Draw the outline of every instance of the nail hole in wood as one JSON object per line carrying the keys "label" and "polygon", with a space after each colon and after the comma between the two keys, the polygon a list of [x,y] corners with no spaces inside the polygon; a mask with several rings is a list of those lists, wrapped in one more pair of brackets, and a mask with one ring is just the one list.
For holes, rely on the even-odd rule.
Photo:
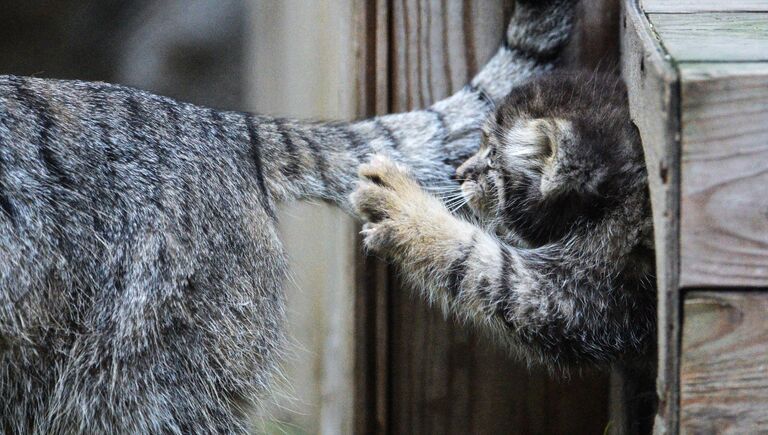
{"label": "nail hole in wood", "polygon": [[663,184],[667,184],[668,178],[668,168],[665,162],[661,162],[660,164],[659,171],[659,175]]}

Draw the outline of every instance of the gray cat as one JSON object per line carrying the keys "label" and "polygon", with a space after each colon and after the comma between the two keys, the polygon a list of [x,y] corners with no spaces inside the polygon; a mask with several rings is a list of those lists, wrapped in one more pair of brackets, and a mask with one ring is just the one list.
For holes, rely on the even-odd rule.
{"label": "gray cat", "polygon": [[515,86],[551,68],[569,35],[574,1],[519,2],[502,47],[465,89],[427,109],[350,123],[313,123],[207,109],[117,85],[0,76],[0,399],[0,428],[7,433],[246,433],[249,411],[266,391],[282,347],[283,297],[281,287],[286,276],[286,259],[276,230],[275,203],[296,198],[322,198],[349,210],[348,197],[357,184],[357,168],[374,153],[385,152],[409,168],[424,185],[443,183],[476,148],[482,123],[494,105]]}
{"label": "gray cat", "polygon": [[655,328],[655,292],[653,232],[646,172],[639,134],[630,120],[624,86],[618,77],[579,73],[549,74],[512,90],[483,128],[481,149],[457,169],[461,192],[448,199],[468,204],[476,216],[476,222],[455,216],[442,202],[422,189],[406,168],[381,155],[360,169],[363,183],[351,198],[359,214],[368,221],[363,230],[366,247],[396,262],[413,286],[424,291],[429,300],[488,331],[529,362],[542,363],[559,372],[576,367],[622,362],[647,371],[648,354]]}

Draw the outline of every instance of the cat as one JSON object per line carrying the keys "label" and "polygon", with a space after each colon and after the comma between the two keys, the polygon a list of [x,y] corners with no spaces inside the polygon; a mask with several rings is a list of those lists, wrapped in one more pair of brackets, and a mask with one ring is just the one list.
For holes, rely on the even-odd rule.
{"label": "cat", "polygon": [[397,264],[407,281],[449,312],[480,327],[530,364],[542,364],[556,373],[566,373],[575,368],[628,362],[646,366],[655,331],[655,293],[653,231],[646,172],[639,134],[630,119],[625,87],[618,77],[600,74],[556,72],[514,88],[484,124],[481,149],[456,170],[456,179],[461,182],[460,193],[447,196],[457,207],[467,202],[475,220],[452,214],[444,202],[421,187],[408,168],[381,154],[360,168],[361,185],[350,197],[359,215],[366,221],[363,231],[365,247]]}
{"label": "cat", "polygon": [[569,37],[575,0],[519,1],[501,47],[466,88],[426,109],[354,122],[309,122],[209,109],[117,85],[8,76],[0,76],[0,398],[0,427],[6,433],[242,433],[249,430],[249,413],[265,395],[283,343],[284,302],[281,287],[286,277],[286,260],[276,229],[275,203],[302,198],[323,199],[351,211],[348,197],[357,184],[357,167],[377,152],[387,152],[426,185],[443,183],[478,146],[482,120],[510,89],[552,68]]}

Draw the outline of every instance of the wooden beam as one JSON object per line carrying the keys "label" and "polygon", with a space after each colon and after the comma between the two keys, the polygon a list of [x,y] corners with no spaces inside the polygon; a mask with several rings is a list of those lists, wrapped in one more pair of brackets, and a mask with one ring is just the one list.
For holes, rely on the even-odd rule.
{"label": "wooden beam", "polygon": [[768,12],[763,13],[709,13],[687,14],[648,14],[649,18],[669,54],[678,62],[703,62],[707,61],[726,62],[747,61],[751,62],[768,60]]}
{"label": "wooden beam", "polygon": [[768,432],[768,352],[766,348],[768,341],[768,291],[696,291],[685,295],[681,363],[680,431],[684,433],[716,433],[755,434]]}
{"label": "wooden beam", "polygon": [[764,191],[768,185],[768,63],[757,64],[741,63],[734,64],[684,63],[679,66],[681,72],[682,166],[681,184],[680,285],[686,287],[725,286],[768,286],[768,194]]}
{"label": "wooden beam", "polygon": [[725,0],[642,0],[642,9],[647,13],[686,13],[709,12],[768,12],[768,0],[733,0],[729,1]]}
{"label": "wooden beam", "polygon": [[658,413],[655,428],[656,433],[676,433],[678,413],[679,302],[678,284],[679,232],[679,183],[680,177],[679,154],[679,78],[666,53],[653,33],[644,13],[639,7],[637,0],[624,0],[623,5],[622,28],[622,73],[628,88],[631,117],[638,128],[642,139],[649,180],[654,222],[658,292],[658,360],[657,393],[659,398]]}

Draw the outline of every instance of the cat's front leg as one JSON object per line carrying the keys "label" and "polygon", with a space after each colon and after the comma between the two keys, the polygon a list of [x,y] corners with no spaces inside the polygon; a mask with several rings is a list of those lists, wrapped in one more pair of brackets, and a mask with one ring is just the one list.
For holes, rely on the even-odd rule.
{"label": "cat's front leg", "polygon": [[439,200],[423,190],[404,166],[397,164],[384,155],[377,155],[368,163],[359,168],[360,185],[350,198],[355,210],[366,222],[363,229],[364,243],[368,250],[399,260],[410,259],[434,258],[437,249],[450,251],[458,244],[471,240],[474,228],[471,224],[455,219]]}
{"label": "cat's front leg", "polygon": [[351,201],[359,215],[367,221],[363,231],[365,245],[368,250],[384,256],[398,266],[406,279],[430,301],[467,319],[472,318],[486,324],[495,324],[496,328],[503,328],[503,320],[498,317],[495,309],[503,284],[510,284],[501,277],[502,255],[498,242],[480,228],[452,215],[440,201],[423,190],[404,168],[383,157],[378,157],[360,168],[361,184],[351,197]]}

